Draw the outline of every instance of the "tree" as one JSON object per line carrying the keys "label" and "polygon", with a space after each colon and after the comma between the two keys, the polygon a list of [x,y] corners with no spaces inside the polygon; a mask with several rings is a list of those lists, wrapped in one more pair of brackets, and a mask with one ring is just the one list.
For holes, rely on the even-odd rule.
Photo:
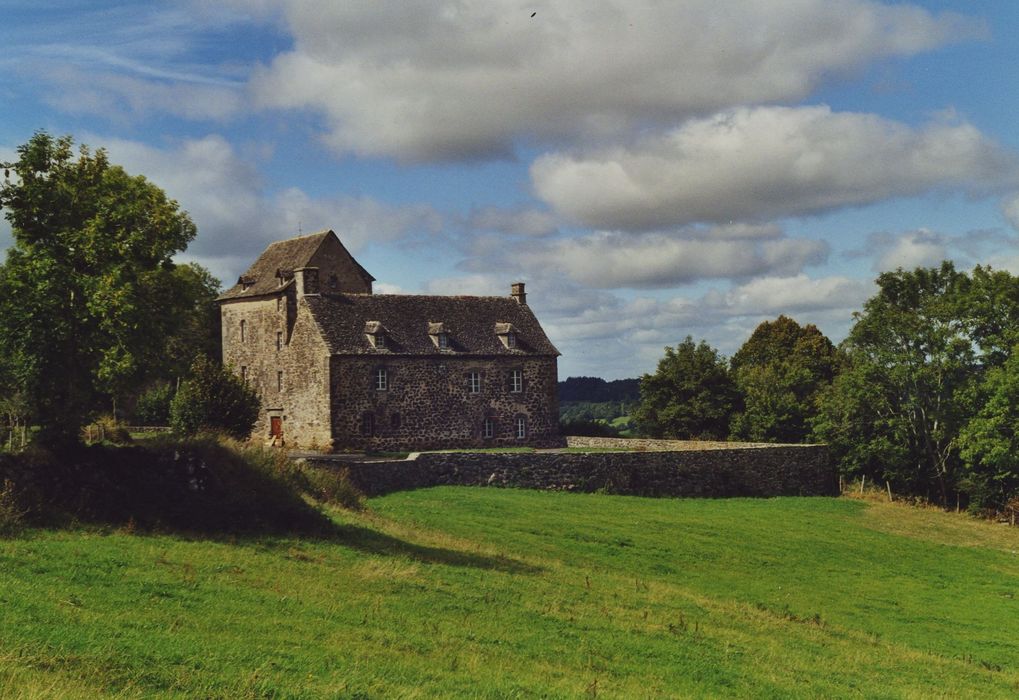
{"label": "tree", "polygon": [[644,374],[640,381],[641,400],[634,415],[639,431],[648,436],[684,439],[694,438],[721,439],[727,435],[730,417],[737,400],[737,393],[729,374],[726,361],[703,340],[697,345],[689,336],[675,348],[665,347],[665,355],[659,362],[655,374]]}
{"label": "tree", "polygon": [[239,439],[248,438],[259,414],[260,400],[254,390],[227,368],[203,355],[199,355],[192,365],[190,377],[182,383],[171,403],[170,422],[176,432],[187,435],[205,431],[223,432]]}
{"label": "tree", "polygon": [[145,366],[163,355],[164,341],[176,320],[165,312],[159,291],[172,276],[172,255],[183,250],[196,233],[193,222],[161,189],[139,176],[129,176],[121,167],[110,164],[104,151],[81,146],[75,156],[72,137],[54,138],[42,131],[18,149],[18,160],[1,165],[15,177],[6,177],[0,189],[0,206],[12,227],[14,245],[9,249],[0,284],[0,351],[10,357],[16,381],[28,397],[41,428],[41,440],[56,447],[77,443],[80,425],[99,396],[119,393],[143,375]]}
{"label": "tree", "polygon": [[832,381],[837,366],[837,353],[831,342],[813,325],[801,326],[794,320],[783,315],[772,321],[762,322],[731,360],[732,375],[743,400],[743,410],[732,418],[732,436],[738,439],[758,441],[802,442],[808,437],[810,430],[809,421],[816,412],[817,393]]}
{"label": "tree", "polygon": [[963,428],[960,435],[961,453],[968,471],[964,478],[973,506],[1001,508],[1019,491],[1019,354],[1014,352],[1002,366],[992,368],[988,373],[981,392],[984,399],[975,415]]}
{"label": "tree", "polygon": [[959,311],[961,302],[968,290],[968,278],[946,261],[938,268],[890,272],[877,277],[878,293],[866,302],[863,312],[855,314],[855,323],[843,345],[847,355],[847,366],[820,399],[821,410],[814,427],[815,438],[828,443],[846,473],[887,479],[910,493],[929,495],[931,487],[943,503],[947,503],[949,490],[955,488],[959,470],[958,435],[971,413],[974,386],[980,370],[973,344]]}

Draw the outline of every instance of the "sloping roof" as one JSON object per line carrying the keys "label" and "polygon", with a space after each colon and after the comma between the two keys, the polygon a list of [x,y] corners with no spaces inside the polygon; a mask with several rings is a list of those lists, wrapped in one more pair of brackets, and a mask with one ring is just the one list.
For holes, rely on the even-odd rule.
{"label": "sloping roof", "polygon": [[[531,310],[510,297],[329,294],[305,297],[314,319],[318,324],[331,353],[341,355],[407,355],[460,356],[464,355],[555,356],[560,354],[549,340]],[[385,348],[374,348],[366,336],[365,329],[368,321],[378,321],[384,326],[387,338]],[[512,324],[517,336],[516,348],[506,348],[496,333],[496,324]],[[448,334],[449,348],[441,350],[437,348],[430,334],[436,323],[442,323],[444,332]]]}
{"label": "sloping roof", "polygon": [[[272,293],[288,285],[295,269],[308,266],[312,258],[326,239],[336,234],[330,229],[316,233],[275,242],[269,245],[247,271],[239,278],[238,283],[219,296],[219,300],[259,296]],[[359,272],[369,281],[375,280],[357,261],[352,259]],[[286,273],[287,283],[281,286],[277,276],[280,271]]]}

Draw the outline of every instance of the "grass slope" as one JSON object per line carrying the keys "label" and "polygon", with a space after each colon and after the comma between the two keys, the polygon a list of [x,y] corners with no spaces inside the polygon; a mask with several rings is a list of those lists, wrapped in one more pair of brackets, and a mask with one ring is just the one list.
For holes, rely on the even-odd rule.
{"label": "grass slope", "polygon": [[437,488],[373,499],[366,514],[337,513],[338,532],[322,539],[257,538],[222,541],[95,531],[35,531],[0,543],[0,697],[357,697],[612,697],[733,696],[1002,697],[1019,693],[1019,601],[1019,536],[1012,530],[931,511],[844,499],[674,500],[485,489]]}

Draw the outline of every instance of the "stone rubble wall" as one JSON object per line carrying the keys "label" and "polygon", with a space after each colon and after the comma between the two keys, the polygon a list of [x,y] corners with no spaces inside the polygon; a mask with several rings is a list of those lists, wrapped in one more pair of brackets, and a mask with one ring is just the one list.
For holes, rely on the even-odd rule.
{"label": "stone rubble wall", "polygon": [[406,460],[374,461],[356,461],[335,455],[304,458],[314,466],[347,469],[352,483],[369,497],[395,491],[443,485],[490,486],[664,497],[732,497],[837,496],[837,480],[826,445],[752,447],[675,451],[576,453],[549,452],[527,453],[421,453]]}
{"label": "stone rubble wall", "polygon": [[569,436],[565,438],[569,447],[578,448],[611,449],[623,449],[635,451],[690,451],[722,449],[772,448],[777,446],[790,447],[812,447],[812,445],[778,445],[774,443],[762,443],[692,440],[678,440],[639,438],[624,438]]}

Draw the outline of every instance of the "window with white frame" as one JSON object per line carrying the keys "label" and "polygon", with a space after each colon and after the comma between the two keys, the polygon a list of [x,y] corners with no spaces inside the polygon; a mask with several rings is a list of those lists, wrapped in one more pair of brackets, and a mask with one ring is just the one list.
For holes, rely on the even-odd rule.
{"label": "window with white frame", "polygon": [[438,349],[446,349],[449,347],[448,336],[446,333],[440,333],[436,336],[437,344]]}
{"label": "window with white frame", "polygon": [[277,331],[276,336],[276,350],[281,352],[283,345],[283,331]]}
{"label": "window with white frame", "polygon": [[521,416],[516,418],[516,436],[519,440],[526,437],[526,418]]}
{"label": "window with white frame", "polygon": [[511,371],[510,380],[510,391],[513,393],[518,393],[522,392],[523,386],[523,375],[522,370],[515,369]]}
{"label": "window with white frame", "polygon": [[276,300],[276,309],[277,313],[282,311],[283,299],[282,297],[277,297]]}
{"label": "window with white frame", "polygon": [[386,348],[386,337],[383,333],[378,333],[374,335],[374,346],[377,348]]}
{"label": "window with white frame", "polygon": [[468,391],[472,394],[477,394],[481,392],[481,374],[478,372],[470,372],[468,375]]}
{"label": "window with white frame", "polygon": [[386,391],[388,388],[388,374],[386,369],[382,368],[375,369],[375,389],[379,391]]}
{"label": "window with white frame", "polygon": [[512,349],[517,347],[517,342],[516,333],[510,332],[505,335],[506,347]]}
{"label": "window with white frame", "polygon": [[482,431],[483,438],[489,439],[494,437],[494,423],[493,419],[489,418],[485,418],[483,422]]}
{"label": "window with white frame", "polygon": [[247,381],[247,367],[245,366],[241,366],[240,369],[240,374],[242,381]]}

